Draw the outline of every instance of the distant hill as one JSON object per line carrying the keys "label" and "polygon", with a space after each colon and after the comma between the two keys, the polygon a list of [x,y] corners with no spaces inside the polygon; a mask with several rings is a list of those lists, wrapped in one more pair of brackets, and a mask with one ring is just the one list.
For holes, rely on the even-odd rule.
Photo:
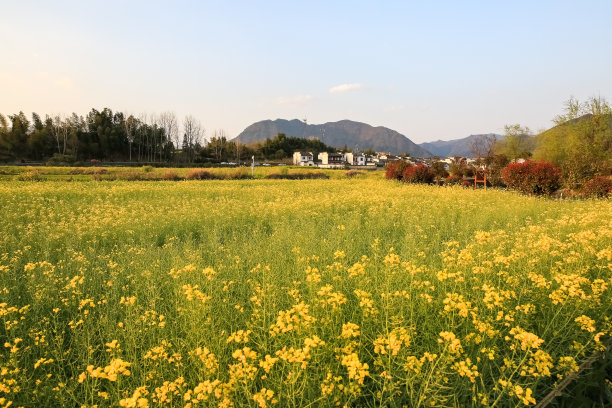
{"label": "distant hill", "polygon": [[434,156],[447,157],[455,156],[468,157],[473,156],[472,147],[473,143],[483,136],[495,136],[497,140],[503,139],[503,135],[489,133],[491,134],[485,134],[471,135],[465,138],[446,141],[438,140],[438,141],[422,143],[418,145],[428,151]]}
{"label": "distant hill", "polygon": [[318,125],[305,123],[297,119],[291,120],[277,119],[260,121],[249,126],[234,139],[244,143],[259,142],[263,141],[267,138],[272,138],[279,133],[283,133],[290,137],[311,138],[316,138],[327,145],[341,148],[345,146],[352,148],[358,146],[360,150],[371,149],[381,152],[389,152],[393,154],[407,153],[413,157],[432,157],[431,153],[413,142],[405,136],[391,129],[383,127],[376,127],[363,123],[347,120],[322,124]]}

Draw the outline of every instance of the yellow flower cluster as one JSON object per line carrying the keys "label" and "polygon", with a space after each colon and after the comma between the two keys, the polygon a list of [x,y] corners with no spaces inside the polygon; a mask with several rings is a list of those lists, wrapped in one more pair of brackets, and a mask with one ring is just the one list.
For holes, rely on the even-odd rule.
{"label": "yellow flower cluster", "polygon": [[87,366],[86,370],[79,375],[78,380],[79,383],[83,383],[87,378],[101,378],[112,382],[116,381],[120,375],[129,376],[131,373],[129,369],[131,363],[126,362],[119,358],[117,358],[112,360],[106,367],[96,367],[92,365]]}

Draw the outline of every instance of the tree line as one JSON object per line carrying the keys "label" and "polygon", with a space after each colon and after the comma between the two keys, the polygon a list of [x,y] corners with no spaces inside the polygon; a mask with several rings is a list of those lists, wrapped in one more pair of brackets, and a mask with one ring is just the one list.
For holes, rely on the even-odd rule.
{"label": "tree line", "polygon": [[10,115],[0,114],[0,162],[39,161],[70,164],[79,162],[100,161],[151,163],[216,163],[225,161],[242,162],[249,161],[254,156],[258,160],[290,158],[294,150],[305,149],[316,151],[335,151],[318,140],[307,140],[280,134],[263,142],[246,145],[238,141],[230,141],[223,130],[214,130],[209,138],[199,120],[190,115],[185,116],[181,122],[173,112],[164,112],[160,114],[142,114],[135,116],[105,108],[101,110],[92,109],[85,117],[74,113],[68,116],[60,115],[42,117],[35,112],[29,117],[22,112]]}

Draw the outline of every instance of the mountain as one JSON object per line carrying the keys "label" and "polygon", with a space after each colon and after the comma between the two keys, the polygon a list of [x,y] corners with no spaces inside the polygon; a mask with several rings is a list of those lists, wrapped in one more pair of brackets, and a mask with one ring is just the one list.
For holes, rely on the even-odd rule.
{"label": "mountain", "polygon": [[393,154],[407,153],[413,157],[432,157],[431,153],[413,142],[405,136],[393,130],[383,127],[376,127],[363,123],[347,120],[316,125],[308,124],[296,119],[292,120],[277,119],[260,121],[249,126],[234,139],[243,143],[260,142],[268,138],[273,138],[279,133],[284,133],[289,137],[316,138],[327,145],[337,147],[347,146],[351,148],[358,146],[360,150],[371,149],[381,152],[389,152]]}
{"label": "mountain", "polygon": [[446,141],[438,140],[438,141],[422,143],[418,145],[428,151],[434,156],[445,157],[457,156],[466,157],[473,157],[472,145],[484,137],[494,137],[498,140],[503,139],[502,135],[490,133],[491,134],[485,134],[471,135],[465,138]]}

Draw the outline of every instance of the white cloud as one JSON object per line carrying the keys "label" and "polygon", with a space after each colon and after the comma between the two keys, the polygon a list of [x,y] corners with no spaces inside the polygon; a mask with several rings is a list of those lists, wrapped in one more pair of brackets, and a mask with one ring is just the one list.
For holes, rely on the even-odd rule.
{"label": "white cloud", "polygon": [[363,85],[359,83],[353,83],[351,84],[343,84],[330,88],[329,91],[331,93],[347,92],[348,91],[357,90],[363,88]]}
{"label": "white cloud", "polygon": [[276,100],[277,104],[284,105],[298,105],[306,103],[314,99],[314,96],[308,94],[304,94],[302,95],[298,95],[287,97],[280,97],[276,98]]}

